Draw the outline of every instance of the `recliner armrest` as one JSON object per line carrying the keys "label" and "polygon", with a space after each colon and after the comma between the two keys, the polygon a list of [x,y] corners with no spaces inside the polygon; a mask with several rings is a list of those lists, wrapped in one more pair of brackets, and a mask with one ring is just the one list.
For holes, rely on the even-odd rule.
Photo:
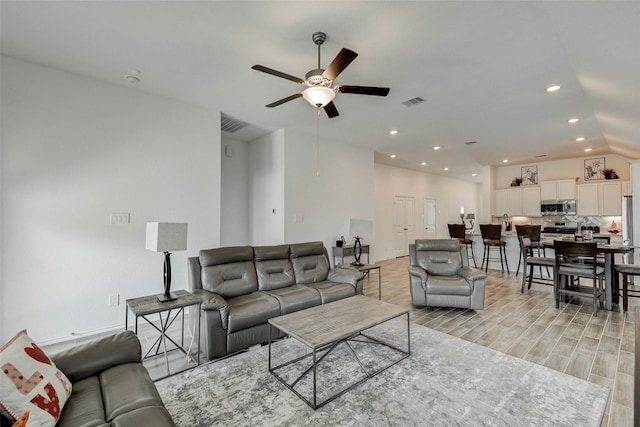
{"label": "recliner armrest", "polygon": [[350,268],[334,268],[329,270],[327,280],[337,283],[346,283],[350,284],[355,287],[357,287],[357,283],[364,278],[364,273],[358,270]]}
{"label": "recliner armrest", "polygon": [[414,265],[410,265],[408,269],[410,275],[415,276],[420,278],[423,284],[427,281],[428,277],[428,275],[426,271],[422,268],[418,266]]}
{"label": "recliner armrest", "polygon": [[208,291],[201,289],[195,289],[190,292],[194,295],[199,297],[202,301],[201,309],[207,311],[219,311],[221,317],[222,327],[227,330],[228,312],[228,305],[225,299],[219,294]]}
{"label": "recliner armrest", "polygon": [[73,382],[96,375],[101,372],[114,366],[129,363],[141,363],[141,347],[140,342],[133,331],[128,330],[119,332],[109,336],[91,341],[53,355],[51,358],[59,369]]}
{"label": "recliner armrest", "polygon": [[487,277],[487,274],[483,271],[479,269],[467,266],[465,266],[458,271],[458,275],[464,278],[467,282],[471,283],[477,280],[484,279]]}

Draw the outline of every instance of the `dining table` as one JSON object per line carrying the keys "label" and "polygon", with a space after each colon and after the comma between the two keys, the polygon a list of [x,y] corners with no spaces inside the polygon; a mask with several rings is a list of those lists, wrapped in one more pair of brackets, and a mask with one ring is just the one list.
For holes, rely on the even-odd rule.
{"label": "dining table", "polygon": [[[618,302],[618,295],[616,293],[614,302],[613,288],[612,286],[616,277],[615,264],[615,255],[620,254],[633,253],[634,249],[634,246],[623,244],[613,244],[597,243],[597,254],[604,254],[605,266],[605,308],[608,310],[612,310],[613,304]],[[545,249],[554,249],[554,240],[546,240],[541,242]]]}

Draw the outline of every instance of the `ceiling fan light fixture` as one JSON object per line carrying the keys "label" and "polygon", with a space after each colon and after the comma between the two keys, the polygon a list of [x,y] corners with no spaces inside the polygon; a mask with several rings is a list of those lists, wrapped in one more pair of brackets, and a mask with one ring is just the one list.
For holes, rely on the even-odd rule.
{"label": "ceiling fan light fixture", "polygon": [[327,87],[321,86],[313,86],[306,89],[302,92],[304,99],[308,101],[312,106],[317,107],[323,107],[332,102],[335,97],[336,93],[333,89]]}

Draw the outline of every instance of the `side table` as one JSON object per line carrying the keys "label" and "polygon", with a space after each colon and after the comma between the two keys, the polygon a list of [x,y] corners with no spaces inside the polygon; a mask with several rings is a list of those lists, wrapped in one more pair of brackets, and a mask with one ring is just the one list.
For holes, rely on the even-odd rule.
{"label": "side table", "polygon": [[[196,367],[200,362],[200,354],[201,312],[200,308],[202,300],[185,290],[177,290],[172,292],[177,299],[173,301],[163,303],[158,300],[158,295],[145,296],[126,300],[125,323],[125,330],[128,329],[128,314],[130,310],[135,316],[135,333],[138,334],[138,319],[142,318],[160,334],[144,356],[142,360],[164,354],[167,371],[167,376],[171,375],[168,358],[168,351],[179,350],[193,361],[190,350],[185,348],[184,335],[185,307],[195,307],[197,311],[197,340]],[[181,316],[181,336],[179,344],[168,335],[168,330],[179,316]],[[149,317],[158,313],[159,325],[153,322]],[[174,345],[175,349],[167,350],[167,339]],[[159,351],[162,344],[163,352]],[[166,313],[164,319],[162,313]]]}
{"label": "side table", "polygon": [[368,277],[370,281],[370,272],[373,270],[378,270],[378,288],[379,300],[381,300],[381,267],[378,265],[369,264],[365,264],[361,266],[357,266],[352,264],[342,264],[337,266],[339,268],[349,268],[357,270],[365,273],[364,277]]}

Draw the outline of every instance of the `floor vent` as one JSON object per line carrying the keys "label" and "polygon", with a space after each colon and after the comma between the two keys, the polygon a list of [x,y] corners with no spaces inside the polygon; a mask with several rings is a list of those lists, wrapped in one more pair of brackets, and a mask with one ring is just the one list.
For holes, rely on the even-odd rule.
{"label": "floor vent", "polygon": [[426,102],[426,100],[421,97],[416,97],[403,102],[402,103],[402,104],[408,107],[412,107],[418,104]]}
{"label": "floor vent", "polygon": [[224,132],[233,133],[250,125],[248,123],[244,122],[229,116],[222,114],[221,117],[221,130]]}

